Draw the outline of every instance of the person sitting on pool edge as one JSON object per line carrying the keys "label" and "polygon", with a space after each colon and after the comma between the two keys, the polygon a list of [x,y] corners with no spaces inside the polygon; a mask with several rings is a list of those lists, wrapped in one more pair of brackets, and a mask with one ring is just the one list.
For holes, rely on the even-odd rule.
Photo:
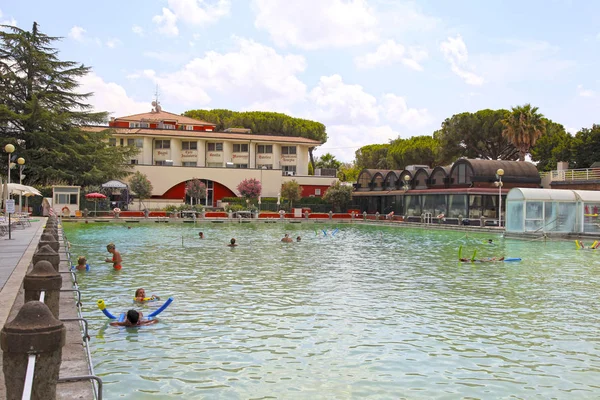
{"label": "person sitting on pool edge", "polygon": [[286,233],[284,237],[281,239],[281,243],[282,242],[288,243],[293,242],[292,238],[289,237],[289,234]]}
{"label": "person sitting on pool edge", "polygon": [[230,244],[228,244],[229,247],[233,247],[237,246],[236,241],[235,237],[234,239],[233,237],[230,241]]}
{"label": "person sitting on pool edge", "polygon": [[122,259],[120,254],[121,253],[116,250],[116,247],[114,243],[109,243],[107,246],[107,251],[113,255],[112,259],[108,258],[105,259],[105,262],[111,262],[113,263],[113,267],[115,270],[119,270],[123,267],[121,265]]}
{"label": "person sitting on pool edge", "polygon": [[125,320],[122,322],[111,322],[110,325],[113,326],[120,326],[131,327],[147,325],[158,323],[158,319],[147,320],[143,320],[143,315],[142,313],[132,309],[127,311]]}
{"label": "person sitting on pool edge", "polygon": [[150,297],[146,297],[145,291],[146,290],[142,288],[138,288],[135,293],[134,300],[135,301],[141,302],[153,300],[160,300],[160,297],[153,294]]}

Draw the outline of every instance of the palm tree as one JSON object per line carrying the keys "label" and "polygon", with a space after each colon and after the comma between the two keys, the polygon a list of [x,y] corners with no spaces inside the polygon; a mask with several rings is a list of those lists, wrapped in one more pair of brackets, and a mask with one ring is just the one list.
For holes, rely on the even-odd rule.
{"label": "palm tree", "polygon": [[538,112],[538,107],[532,107],[529,103],[522,106],[513,107],[509,116],[503,120],[504,128],[502,132],[503,136],[509,140],[519,151],[519,161],[524,161],[526,155],[536,142],[545,132],[545,123],[544,116]]}

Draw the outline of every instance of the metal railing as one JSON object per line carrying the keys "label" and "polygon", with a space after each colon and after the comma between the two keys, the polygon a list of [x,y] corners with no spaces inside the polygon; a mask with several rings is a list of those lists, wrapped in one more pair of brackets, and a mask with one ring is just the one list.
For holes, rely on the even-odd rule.
{"label": "metal railing", "polygon": [[550,172],[551,181],[579,181],[596,180],[600,180],[600,168],[589,168],[585,169],[580,169],[558,170],[554,170]]}
{"label": "metal railing", "polygon": [[88,365],[89,375],[76,376],[70,377],[60,377],[58,383],[73,382],[87,380],[91,381],[95,400],[102,400],[102,379],[94,374],[93,364],[89,342],[90,338],[88,328],[88,322],[82,316],[82,312],[81,293],[78,286],[75,271],[71,270],[72,262],[72,257],[70,249],[70,244],[64,232],[62,237],[66,251],[67,259],[72,279],[73,289],[65,289],[60,291],[68,291],[77,293],[77,303],[76,303],[78,318],[66,319],[61,319],[64,321],[78,321],[83,334],[82,338],[84,347],[86,351],[86,358]]}
{"label": "metal railing", "polygon": [[[30,354],[28,357],[28,361],[25,378],[24,386],[22,394],[22,400],[29,400],[31,397],[33,385],[35,368],[37,354]],[[45,291],[41,290],[40,293],[39,301],[43,303],[45,302]]]}

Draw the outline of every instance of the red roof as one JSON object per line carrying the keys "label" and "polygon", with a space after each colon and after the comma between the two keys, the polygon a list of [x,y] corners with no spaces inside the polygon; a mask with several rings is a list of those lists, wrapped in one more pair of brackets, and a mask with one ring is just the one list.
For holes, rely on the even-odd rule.
{"label": "red roof", "polygon": [[178,124],[197,125],[202,125],[217,126],[215,124],[205,121],[195,119],[177,114],[172,113],[160,110],[162,111],[156,112],[150,112],[115,118],[115,121],[142,122],[150,122],[173,121]]}

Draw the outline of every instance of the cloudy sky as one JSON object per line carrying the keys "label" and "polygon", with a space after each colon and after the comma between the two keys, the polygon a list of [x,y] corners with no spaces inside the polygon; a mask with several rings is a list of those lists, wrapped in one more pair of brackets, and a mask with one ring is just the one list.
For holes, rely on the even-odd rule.
{"label": "cloudy sky", "polygon": [[507,108],[529,102],[539,107],[542,113],[572,132],[599,122],[600,68],[600,2],[577,0],[426,0],[416,1],[386,0],[181,0],[71,1],[21,0],[0,2],[0,23],[12,24],[28,30],[36,20],[44,33],[64,37],[58,45],[63,59],[76,60],[93,67],[93,72],[81,82],[85,90],[94,92],[93,106],[119,116],[148,111],[158,84],[163,110],[178,113],[195,108],[276,111],[325,123],[329,139],[317,154],[332,153],[342,161],[353,161],[354,151],[365,144],[386,142],[391,139],[433,133],[445,118],[457,113],[488,108]]}

